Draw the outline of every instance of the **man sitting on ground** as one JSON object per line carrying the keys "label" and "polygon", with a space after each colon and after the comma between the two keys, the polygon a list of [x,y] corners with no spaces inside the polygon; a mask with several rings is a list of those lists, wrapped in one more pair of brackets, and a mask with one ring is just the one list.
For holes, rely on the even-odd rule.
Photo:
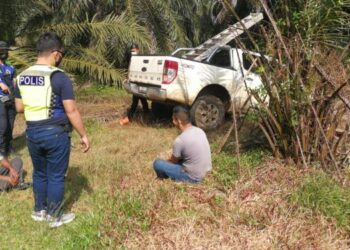
{"label": "man sitting on ground", "polygon": [[26,189],[30,187],[31,187],[31,183],[25,183],[23,179],[23,163],[21,159],[17,157],[16,157],[10,162],[6,160],[0,160],[0,191],[7,191],[12,188],[14,188],[20,190]]}
{"label": "man sitting on ground", "polygon": [[153,164],[153,166],[158,178],[162,179],[167,178],[177,181],[197,183],[203,180],[207,172],[211,170],[212,166],[211,159],[211,154],[210,147],[205,132],[201,129],[192,125],[190,121],[190,117],[188,109],[182,106],[176,106],[173,111],[172,121],[176,128],[182,131],[182,132],[176,139],[173,145],[173,149],[171,157],[167,160],[156,159]]}

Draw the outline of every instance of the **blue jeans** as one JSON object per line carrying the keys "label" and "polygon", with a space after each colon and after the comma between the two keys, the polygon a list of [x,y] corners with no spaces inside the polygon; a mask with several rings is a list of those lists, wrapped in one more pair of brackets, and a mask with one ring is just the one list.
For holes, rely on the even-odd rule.
{"label": "blue jeans", "polygon": [[183,169],[182,165],[180,164],[175,164],[165,160],[156,159],[153,164],[153,166],[158,178],[163,179],[170,178],[175,181],[197,183],[200,181],[191,178]]}
{"label": "blue jeans", "polygon": [[65,175],[68,167],[70,152],[70,137],[63,127],[57,126],[50,126],[52,127],[34,128],[28,128],[26,132],[27,144],[34,168],[33,175],[33,189],[35,200],[35,204],[34,211],[47,210],[50,215],[55,216],[59,216],[62,210],[64,191],[64,185]]}

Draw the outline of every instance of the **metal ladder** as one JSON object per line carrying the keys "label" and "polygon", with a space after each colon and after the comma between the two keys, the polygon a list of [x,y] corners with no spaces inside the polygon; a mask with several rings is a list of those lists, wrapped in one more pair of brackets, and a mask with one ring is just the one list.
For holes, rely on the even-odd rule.
{"label": "metal ladder", "polygon": [[225,45],[243,33],[248,29],[263,19],[263,13],[252,13],[240,21],[232,25],[215,36],[211,38],[192,50],[192,51],[185,54],[185,58],[192,59],[197,61],[201,61],[207,58],[211,54],[213,50],[220,46],[224,46]]}

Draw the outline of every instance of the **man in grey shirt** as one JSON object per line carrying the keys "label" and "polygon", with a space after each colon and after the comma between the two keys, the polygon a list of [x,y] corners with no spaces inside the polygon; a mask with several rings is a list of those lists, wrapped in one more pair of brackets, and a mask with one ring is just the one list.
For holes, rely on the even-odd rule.
{"label": "man in grey shirt", "polygon": [[210,147],[205,132],[201,129],[192,125],[190,121],[189,110],[181,106],[176,106],[173,111],[173,116],[172,118],[174,126],[183,131],[176,139],[173,145],[173,151],[171,157],[167,160],[156,159],[153,164],[153,166],[158,178],[162,179],[167,178],[177,181],[189,182],[196,183],[202,181],[208,171],[212,168]]}

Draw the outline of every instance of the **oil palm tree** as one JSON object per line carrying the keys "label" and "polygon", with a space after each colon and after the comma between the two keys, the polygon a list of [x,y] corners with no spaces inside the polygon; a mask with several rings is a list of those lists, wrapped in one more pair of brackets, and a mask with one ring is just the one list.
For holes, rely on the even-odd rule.
{"label": "oil palm tree", "polygon": [[212,35],[214,31],[214,26],[210,19],[210,10],[213,0],[157,0],[152,1],[146,0],[125,0],[125,6],[127,15],[143,26],[147,27],[148,31],[152,36],[153,51],[161,51],[167,53],[177,47],[193,46],[197,45],[208,37]]}
{"label": "oil palm tree", "polygon": [[6,41],[10,43],[12,43],[14,39],[15,35],[15,30],[10,27],[12,27],[17,24],[16,7],[19,7],[12,2],[7,1],[0,1],[0,25],[1,29],[0,36],[0,40]]}
{"label": "oil palm tree", "polygon": [[144,53],[168,53],[177,47],[195,46],[213,35],[216,30],[220,25],[214,25],[211,20],[211,10],[214,0],[101,0],[92,0],[70,1],[64,0],[15,0],[11,2],[18,7],[16,10],[20,25],[16,29],[16,42],[20,49],[11,53],[11,59],[18,66],[27,66],[32,63],[34,56],[33,46],[38,35],[42,32],[52,30],[63,36],[68,52],[62,63],[63,68],[67,71],[104,84],[109,83],[120,83],[125,76],[125,62],[125,53],[132,42],[138,43]]}
{"label": "oil palm tree", "polygon": [[88,78],[92,79],[104,84],[115,83],[120,83],[125,76],[125,70],[120,68],[126,49],[132,41],[139,44],[143,47],[148,47],[150,43],[150,37],[145,28],[130,19],[123,13],[117,15],[113,11],[108,14],[98,12],[101,5],[94,3],[99,1],[86,0],[77,2],[69,1],[60,1],[36,0],[36,1],[26,1],[26,8],[21,9],[21,25],[17,28],[18,35],[16,40],[17,44],[21,49],[11,53],[11,58],[14,64],[21,66],[27,66],[32,63],[34,56],[33,45],[38,35],[43,32],[53,30],[63,37],[66,45],[67,55],[62,63],[62,67],[70,73],[84,75]]}

